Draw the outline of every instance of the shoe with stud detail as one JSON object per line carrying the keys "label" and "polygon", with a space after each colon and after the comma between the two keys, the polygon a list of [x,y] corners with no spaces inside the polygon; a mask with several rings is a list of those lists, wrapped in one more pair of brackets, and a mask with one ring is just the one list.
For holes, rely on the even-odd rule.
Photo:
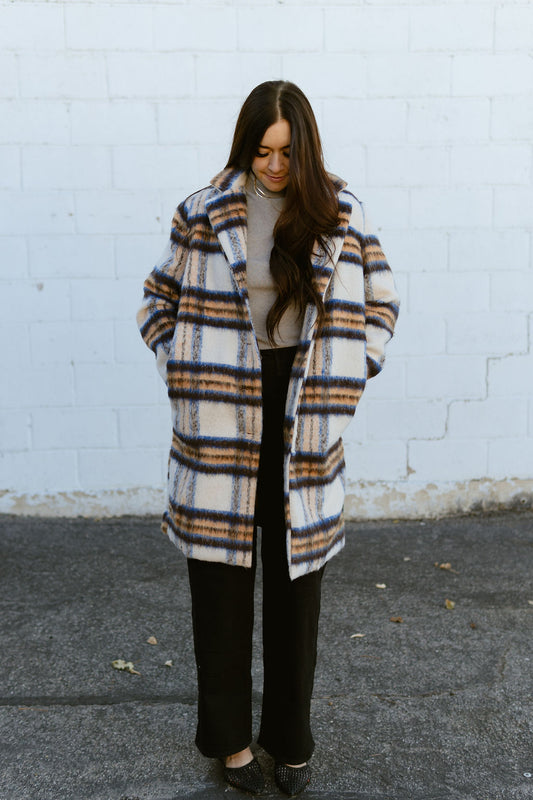
{"label": "shoe with stud detail", "polygon": [[234,768],[226,766],[223,759],[221,759],[223,768],[223,776],[227,783],[243,791],[253,794],[259,794],[265,789],[265,780],[259,763],[255,757],[249,763],[243,766]]}
{"label": "shoe with stud detail", "polygon": [[290,797],[293,797],[299,794],[310,784],[311,772],[310,766],[306,764],[300,767],[292,767],[282,763],[276,763],[274,775],[276,783],[279,789]]}

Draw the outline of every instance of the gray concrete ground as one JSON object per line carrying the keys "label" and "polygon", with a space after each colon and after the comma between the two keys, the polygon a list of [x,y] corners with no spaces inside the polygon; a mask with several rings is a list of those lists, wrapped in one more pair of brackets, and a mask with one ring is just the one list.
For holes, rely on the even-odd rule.
{"label": "gray concrete ground", "polygon": [[[325,575],[319,656],[313,708],[316,748],[308,800],[522,800],[533,797],[532,695],[533,681],[533,514],[508,514],[499,516],[475,516],[434,521],[370,522],[349,525],[346,550],[330,562]],[[185,560],[160,534],[158,520],[149,517],[101,520],[0,517],[1,575],[0,800],[206,800],[245,796],[222,783],[217,763],[203,758],[195,749],[195,684]],[[257,749],[269,779],[266,798],[278,797],[269,756]],[[140,676],[114,670],[110,662],[120,658],[133,662]],[[260,642],[254,664],[256,709],[261,691]],[[154,635],[157,645],[146,643]]]}

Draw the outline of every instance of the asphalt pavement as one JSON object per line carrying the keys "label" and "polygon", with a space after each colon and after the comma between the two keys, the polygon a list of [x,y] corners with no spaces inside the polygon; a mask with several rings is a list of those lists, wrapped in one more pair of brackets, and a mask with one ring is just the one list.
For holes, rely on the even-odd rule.
{"label": "asphalt pavement", "polygon": [[[357,522],[348,524],[346,549],[329,563],[324,578],[319,654],[312,711],[316,750],[312,760],[313,778],[306,800],[531,800],[533,793],[533,518],[532,512],[414,521]],[[195,748],[195,674],[185,560],[160,532],[156,518],[59,519],[4,516],[0,518],[0,800],[210,800],[246,797],[223,782],[217,762],[203,758]],[[279,798],[269,756],[253,744],[267,775],[266,799]],[[254,666],[254,706],[257,717],[261,693],[261,656],[258,630]],[[137,674],[113,668],[118,659],[131,663]],[[260,575],[256,592],[260,615]]]}

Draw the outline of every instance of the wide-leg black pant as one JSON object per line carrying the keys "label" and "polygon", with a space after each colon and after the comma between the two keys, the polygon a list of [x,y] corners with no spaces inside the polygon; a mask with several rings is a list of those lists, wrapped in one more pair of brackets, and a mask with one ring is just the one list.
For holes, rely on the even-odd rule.
{"label": "wide-leg black pant", "polygon": [[[283,487],[283,424],[288,384],[296,347],[262,351],[263,425],[255,519],[256,527],[261,526],[261,552],[263,575],[263,659],[264,671],[262,713],[258,743],[278,761],[296,764],[309,760],[314,748],[310,725],[310,706],[314,678],[322,575],[323,569],[291,581],[288,573]],[[254,586],[256,561],[255,552],[253,568],[247,568],[189,559],[188,564],[192,603],[193,628],[198,678],[198,722],[196,742],[201,752],[207,757],[224,757],[246,748],[252,740],[252,685],[251,672]]]}

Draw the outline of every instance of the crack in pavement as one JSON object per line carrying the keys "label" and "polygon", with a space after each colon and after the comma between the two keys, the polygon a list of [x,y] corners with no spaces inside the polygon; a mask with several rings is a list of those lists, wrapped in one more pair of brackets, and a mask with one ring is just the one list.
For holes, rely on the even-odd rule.
{"label": "crack in pavement", "polygon": [[70,707],[111,706],[131,704],[159,705],[163,704],[196,705],[196,697],[178,694],[168,695],[155,695],[134,696],[128,695],[79,695],[50,697],[52,696],[16,696],[0,698],[0,707],[17,707],[27,709],[40,707],[47,708],[71,706]]}

